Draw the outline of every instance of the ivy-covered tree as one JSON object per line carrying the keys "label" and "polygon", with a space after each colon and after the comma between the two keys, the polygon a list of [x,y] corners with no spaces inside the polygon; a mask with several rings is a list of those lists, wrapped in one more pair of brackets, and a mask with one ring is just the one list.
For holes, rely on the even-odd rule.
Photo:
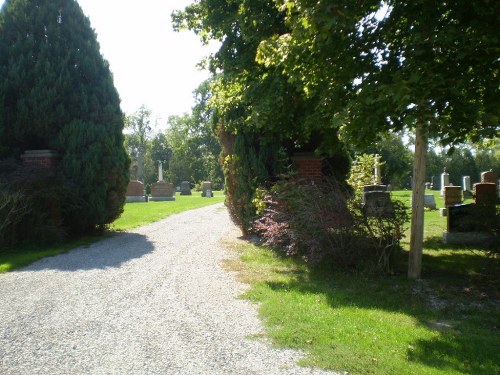
{"label": "ivy-covered tree", "polygon": [[76,1],[60,0],[6,0],[0,14],[0,158],[13,157],[18,159],[23,151],[30,149],[51,149],[57,151],[61,158],[58,169],[63,179],[62,184],[72,191],[72,199],[61,203],[62,225],[69,228],[71,232],[84,232],[110,223],[121,214],[127,185],[129,160],[123,146],[123,115],[120,109],[120,102],[108,64],[100,54],[98,42],[89,22]]}
{"label": "ivy-covered tree", "polygon": [[184,10],[173,15],[175,28],[187,28],[194,31],[205,41],[212,39],[221,41],[221,47],[208,61],[208,66],[214,75],[211,85],[211,97],[210,101],[215,129],[223,148],[223,159],[226,184],[226,202],[233,219],[245,232],[255,217],[255,209],[252,203],[256,189],[274,181],[280,173],[285,172],[290,163],[289,156],[296,150],[318,151],[323,156],[336,158],[337,172],[341,180],[346,176],[348,163],[342,146],[338,140],[336,129],[314,110],[318,97],[305,97],[296,82],[291,82],[281,68],[267,67],[256,63],[257,49],[263,40],[288,31],[284,15],[272,2],[265,0],[228,1],[223,0],[204,0],[193,3]]}

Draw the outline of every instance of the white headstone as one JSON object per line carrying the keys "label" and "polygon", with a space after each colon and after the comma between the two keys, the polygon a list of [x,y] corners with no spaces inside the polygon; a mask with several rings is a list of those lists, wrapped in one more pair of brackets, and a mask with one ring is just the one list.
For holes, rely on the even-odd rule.
{"label": "white headstone", "polygon": [[445,187],[448,186],[449,186],[449,175],[445,170],[441,175],[441,181],[440,196],[444,196]]}
{"label": "white headstone", "polygon": [[466,191],[471,191],[471,181],[470,176],[463,176],[463,190]]}

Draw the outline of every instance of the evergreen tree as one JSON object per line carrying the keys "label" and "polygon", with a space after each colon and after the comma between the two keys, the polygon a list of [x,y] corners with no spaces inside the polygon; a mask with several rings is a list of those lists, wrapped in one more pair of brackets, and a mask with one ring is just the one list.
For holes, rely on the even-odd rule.
{"label": "evergreen tree", "polygon": [[128,167],[129,161],[123,146],[123,115],[120,109],[120,102],[108,64],[101,55],[96,37],[88,19],[83,13],[77,2],[72,0],[7,0],[0,14],[0,158],[13,157],[18,158],[26,149],[53,149],[61,155],[59,169],[66,187],[70,187],[77,199],[70,202],[62,202],[63,223],[74,232],[82,232],[112,222],[122,211],[128,177]]}

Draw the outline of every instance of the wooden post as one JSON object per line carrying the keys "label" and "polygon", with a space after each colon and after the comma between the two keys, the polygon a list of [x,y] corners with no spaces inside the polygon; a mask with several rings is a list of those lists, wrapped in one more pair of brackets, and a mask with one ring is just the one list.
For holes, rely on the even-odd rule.
{"label": "wooden post", "polygon": [[424,217],[425,174],[426,170],[427,137],[421,127],[417,126],[416,131],[416,137],[413,167],[412,213],[411,222],[410,247],[408,270],[408,278],[413,279],[421,278],[423,241]]}

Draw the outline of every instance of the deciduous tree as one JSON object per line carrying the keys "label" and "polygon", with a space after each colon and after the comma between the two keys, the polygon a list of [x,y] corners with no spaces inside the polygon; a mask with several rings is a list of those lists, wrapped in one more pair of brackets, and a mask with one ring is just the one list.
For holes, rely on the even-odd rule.
{"label": "deciduous tree", "polygon": [[497,26],[500,20],[499,3],[490,0],[466,1],[381,1],[377,0],[321,2],[309,0],[280,0],[275,3],[286,16],[287,33],[277,33],[261,44],[258,59],[267,66],[281,67],[293,80],[301,83],[305,94],[320,96],[316,110],[343,130],[346,138],[359,143],[373,142],[381,132],[408,128],[415,131],[416,145],[414,164],[414,186],[409,271],[409,278],[419,278],[421,274],[423,201],[426,145],[428,137],[435,137],[444,145],[458,143],[465,139],[478,140],[482,137],[498,137],[499,111],[498,58],[500,50]]}

